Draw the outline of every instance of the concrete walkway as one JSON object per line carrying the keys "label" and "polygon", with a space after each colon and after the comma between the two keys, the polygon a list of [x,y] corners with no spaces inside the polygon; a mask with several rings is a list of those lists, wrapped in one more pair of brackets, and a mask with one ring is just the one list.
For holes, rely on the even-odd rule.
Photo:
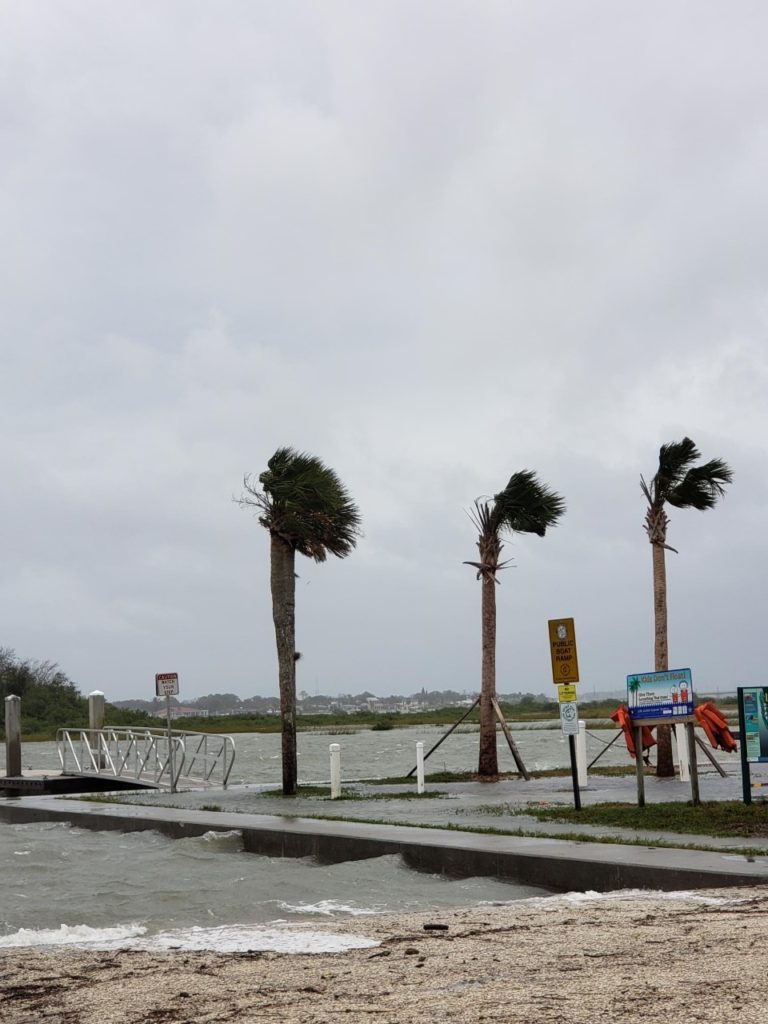
{"label": "concrete walkway", "polygon": [[[357,821],[462,829],[480,828],[553,837],[578,835],[616,842],[660,842],[679,847],[701,846],[732,851],[768,849],[768,839],[745,839],[557,822],[545,822],[524,813],[527,808],[554,805],[574,806],[570,776],[496,782],[443,783],[428,785],[424,797],[417,797],[415,785],[384,786],[375,784],[344,783],[342,800],[333,801],[327,796],[299,796],[287,799],[278,791],[247,785],[228,789],[171,794],[167,792],[141,792],[119,795],[120,803],[183,809],[215,808],[224,812]],[[636,803],[636,783],[633,776],[591,776],[588,788],[580,791],[582,806],[601,803]],[[733,774],[724,779],[715,773],[701,775],[701,800],[741,800],[741,776]],[[690,800],[690,786],[675,779],[662,779],[651,776],[645,778],[646,803]]]}
{"label": "concrete walkway", "polygon": [[[539,821],[525,814],[527,807],[574,803],[570,779],[558,777],[485,783],[474,782],[432,785],[424,796],[415,796],[415,786],[347,785],[343,800],[307,795],[290,798],[252,786],[171,794],[159,792],[119,793],[109,802],[53,797],[0,798],[0,821],[64,820],[88,829],[157,830],[176,837],[202,834],[207,831],[240,830],[246,850],[274,856],[311,856],[327,863],[398,853],[410,867],[455,875],[491,875],[554,890],[611,890],[624,888],[679,889],[768,883],[768,842],[618,829]],[[636,801],[634,777],[595,777],[581,795],[583,804]],[[689,800],[689,788],[676,781],[646,778],[646,801]],[[739,799],[741,792],[740,778],[703,777],[702,800]],[[536,835],[502,835],[460,831],[469,827]],[[557,839],[566,832],[609,842],[584,842]],[[767,856],[739,855],[739,848],[765,849]],[[628,845],[659,840],[678,848]],[[708,852],[681,848],[688,844],[713,848]]]}

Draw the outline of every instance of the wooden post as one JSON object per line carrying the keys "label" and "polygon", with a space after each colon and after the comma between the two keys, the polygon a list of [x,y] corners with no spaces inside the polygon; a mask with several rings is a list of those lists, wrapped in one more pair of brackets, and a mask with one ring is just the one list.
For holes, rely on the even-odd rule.
{"label": "wooden post", "polygon": [[609,743],[605,744],[603,748],[593,759],[587,766],[587,769],[591,769],[606,752],[615,743],[624,735],[623,730],[620,729]]}
{"label": "wooden post", "polygon": [[20,709],[21,699],[15,695],[8,695],[5,700],[5,734],[6,756],[6,777],[20,777],[22,773],[21,756],[21,720]]}
{"label": "wooden post", "polygon": [[684,727],[687,733],[690,758],[690,774],[692,802],[695,807],[700,805],[699,781],[698,776],[696,746],[693,721],[687,721]]}
{"label": "wooden post", "polygon": [[92,692],[88,696],[89,720],[89,728],[92,730],[100,730],[104,728],[105,716],[105,697],[103,692],[97,690]]}
{"label": "wooden post", "polygon": [[695,737],[695,738],[698,745],[716,769],[722,778],[727,777],[727,773],[725,770],[713,754],[700,737]]}
{"label": "wooden post", "polygon": [[638,807],[645,807],[644,768],[642,753],[642,725],[633,724],[633,730],[635,749],[636,769],[637,797]]}
{"label": "wooden post", "polygon": [[105,761],[102,751],[101,737],[93,734],[103,731],[105,720],[105,697],[102,691],[92,691],[88,696],[89,724],[89,736],[90,746],[99,771],[105,767]]}
{"label": "wooden post", "polygon": [[523,762],[516,744],[498,703],[494,696],[491,701],[495,714],[501,726],[503,732],[511,751],[519,772],[522,774],[526,781],[530,781],[530,775]]}

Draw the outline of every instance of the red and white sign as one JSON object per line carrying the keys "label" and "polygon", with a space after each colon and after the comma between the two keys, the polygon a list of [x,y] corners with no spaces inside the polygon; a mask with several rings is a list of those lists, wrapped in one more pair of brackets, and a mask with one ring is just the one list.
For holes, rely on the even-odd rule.
{"label": "red and white sign", "polygon": [[178,673],[161,673],[155,675],[156,691],[156,696],[175,696],[179,694]]}

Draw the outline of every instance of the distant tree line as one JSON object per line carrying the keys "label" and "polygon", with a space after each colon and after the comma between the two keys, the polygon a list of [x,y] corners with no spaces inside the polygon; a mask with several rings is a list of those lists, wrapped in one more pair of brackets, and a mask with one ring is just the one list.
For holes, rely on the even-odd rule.
{"label": "distant tree line", "polygon": [[[21,717],[23,734],[28,737],[49,737],[60,727],[88,727],[88,703],[77,687],[54,662],[21,659],[10,648],[0,648],[0,697],[5,708],[5,698],[13,694],[21,699]],[[152,721],[145,712],[122,709],[106,704],[106,722],[111,725],[125,725],[148,724]],[[5,718],[3,713],[0,717],[0,734],[4,735]]]}

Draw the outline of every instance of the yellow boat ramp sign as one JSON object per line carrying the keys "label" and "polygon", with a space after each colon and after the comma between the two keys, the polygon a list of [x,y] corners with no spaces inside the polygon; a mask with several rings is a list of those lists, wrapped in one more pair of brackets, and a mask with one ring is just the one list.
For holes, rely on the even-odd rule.
{"label": "yellow boat ramp sign", "polygon": [[579,676],[575,631],[573,618],[548,620],[553,680],[556,685],[579,682]]}

